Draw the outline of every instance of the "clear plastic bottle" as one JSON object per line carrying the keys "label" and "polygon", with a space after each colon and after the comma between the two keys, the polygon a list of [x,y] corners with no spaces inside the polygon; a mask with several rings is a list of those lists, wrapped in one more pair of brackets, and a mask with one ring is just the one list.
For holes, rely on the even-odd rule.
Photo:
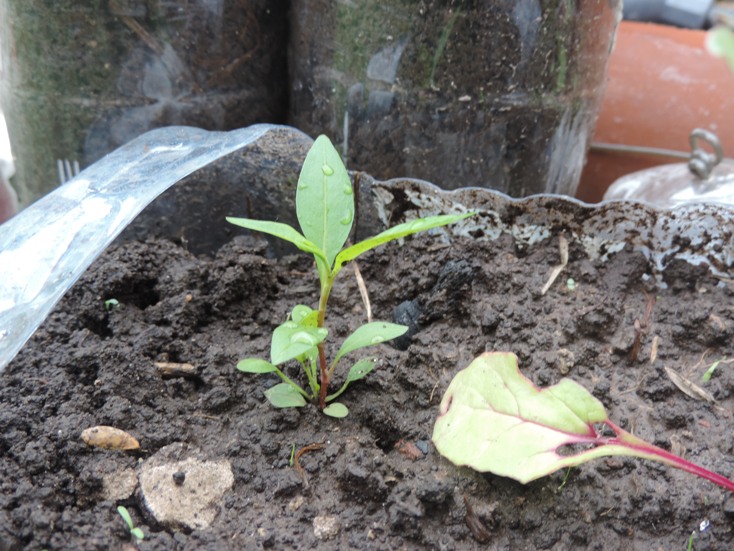
{"label": "clear plastic bottle", "polygon": [[78,160],[83,167],[150,129],[171,125],[189,125],[211,130],[227,130],[261,122],[284,122],[287,99],[286,78],[287,0],[35,0],[6,0],[0,4],[2,64],[2,107],[7,119],[17,172],[14,182],[22,205],[28,204],[59,184],[56,159]]}
{"label": "clear plastic bottle", "polygon": [[453,0],[398,0],[351,2],[317,2],[313,0],[293,0],[291,9],[290,72],[290,122],[310,134],[327,133],[344,152],[348,167],[382,178],[409,176],[428,180],[449,189],[467,186],[489,187],[517,197],[544,192],[574,195],[602,93],[607,62],[622,4],[616,0],[591,0],[579,2],[529,0],[476,2]]}

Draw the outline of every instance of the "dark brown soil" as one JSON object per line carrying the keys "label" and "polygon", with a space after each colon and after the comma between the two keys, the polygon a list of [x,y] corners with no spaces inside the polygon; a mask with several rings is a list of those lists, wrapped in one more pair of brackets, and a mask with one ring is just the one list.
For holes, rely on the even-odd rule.
{"label": "dark brown soil", "polygon": [[[114,246],[81,278],[0,379],[0,549],[122,549],[131,539],[115,508],[124,503],[146,535],[139,549],[516,549],[568,549],[683,550],[695,530],[694,549],[734,549],[734,495],[710,483],[649,461],[621,458],[600,460],[525,485],[451,465],[429,444],[439,401],[453,375],[484,350],[510,350],[519,354],[522,371],[541,386],[553,384],[565,373],[590,390],[605,404],[613,421],[645,439],[722,474],[734,477],[731,411],[734,407],[734,365],[722,362],[705,388],[719,401],[717,406],[685,396],[666,376],[665,365],[696,382],[714,359],[734,357],[734,287],[691,268],[668,273],[668,289],[647,289],[642,280],[648,266],[643,256],[623,250],[605,264],[591,262],[572,246],[569,265],[545,296],[539,293],[552,267],[559,262],[556,241],[519,251],[506,239],[491,244],[458,240],[449,247],[426,235],[370,253],[360,263],[376,319],[415,320],[414,333],[402,350],[382,345],[380,366],[343,395],[351,414],[341,421],[319,414],[315,407],[276,411],[262,396],[276,378],[243,374],[233,367],[240,357],[268,355],[270,330],[283,321],[295,303],[315,303],[314,271],[308,258],[300,255],[269,259],[262,241],[238,237],[211,258],[197,257],[167,240]],[[200,448],[209,458],[231,462],[235,484],[222,500],[217,517],[209,529],[188,531],[162,527],[147,514],[137,494],[120,502],[103,499],[101,473],[117,467],[136,467],[164,446],[180,442]],[[353,271],[347,267],[339,278],[331,300],[330,330],[339,341],[366,319]],[[142,443],[138,452],[106,451],[86,446],[79,436],[84,428],[102,424],[126,429]],[[637,361],[628,360],[635,336],[634,322],[645,318],[646,290],[657,297]],[[195,377],[163,378],[154,365],[155,361],[186,362],[197,367]],[[338,534],[318,542],[313,519],[326,516],[338,518]],[[289,465],[292,451],[316,443],[324,446],[301,455],[304,478]],[[467,527],[467,502],[486,532]],[[656,360],[650,364],[653,337],[659,338]],[[117,299],[120,306],[106,311],[104,300]],[[570,276],[577,282],[573,291],[565,283]]]}

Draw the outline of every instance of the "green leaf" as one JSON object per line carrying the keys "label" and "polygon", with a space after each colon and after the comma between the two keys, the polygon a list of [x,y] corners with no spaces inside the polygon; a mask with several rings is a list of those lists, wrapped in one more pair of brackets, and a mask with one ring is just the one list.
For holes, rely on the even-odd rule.
{"label": "green leaf", "polygon": [[288,321],[274,329],[271,345],[271,361],[274,365],[278,365],[286,361],[296,358],[305,354],[316,346],[325,339],[328,334],[328,330],[324,328],[315,328],[303,326],[293,321]]}
{"label": "green leaf", "polygon": [[131,529],[131,535],[140,540],[144,540],[144,533],[142,529],[138,527]]}
{"label": "green leaf", "polygon": [[346,390],[350,383],[358,380],[364,377],[374,369],[376,365],[376,360],[373,358],[365,358],[354,364],[348,373],[347,377],[341,388],[336,392],[326,397],[326,401],[330,402],[338,397]]}
{"label": "green leaf", "polygon": [[323,413],[329,416],[337,418],[342,418],[347,416],[349,412],[347,407],[340,403],[333,403],[323,408]]}
{"label": "green leaf", "polygon": [[373,358],[367,358],[359,361],[353,365],[348,374],[346,380],[348,382],[353,382],[363,378],[373,370],[378,362]]}
{"label": "green leaf", "polygon": [[238,362],[237,369],[244,372],[251,373],[261,374],[274,372],[278,369],[272,364],[264,360],[256,358],[247,358],[249,359],[244,359]]}
{"label": "green leaf", "polygon": [[734,71],[734,32],[730,29],[724,26],[719,26],[709,30],[706,36],[705,44],[710,53],[718,57],[723,57],[727,62],[731,70]]}
{"label": "green leaf", "polygon": [[317,138],[307,155],[300,173],[297,187],[296,200],[297,216],[304,236],[323,251],[327,264],[331,267],[337,254],[345,243],[351,230],[354,214],[354,200],[351,182],[339,154],[326,136],[322,135]]}
{"label": "green leaf", "polygon": [[456,215],[441,215],[418,219],[403,223],[388,229],[377,235],[360,242],[345,249],[337,255],[333,271],[334,276],[340,270],[343,264],[356,258],[360,255],[382,244],[413,234],[453,223],[473,215],[473,212]]}
{"label": "green leaf", "polygon": [[[569,379],[563,379],[556,385],[540,390],[519,371],[516,355],[510,353],[494,352],[481,355],[454,377],[440,404],[440,415],[435,425],[432,439],[439,453],[457,465],[466,465],[483,472],[490,472],[526,483],[563,468],[576,466],[595,458],[619,455],[651,459],[691,473],[734,491],[734,482],[644,441],[618,427],[609,420],[602,404],[583,387]],[[614,432],[614,436],[606,436],[596,430],[599,423]],[[569,454],[560,455],[557,450],[571,445]]]}
{"label": "green leaf", "polygon": [[333,362],[334,366],[345,355],[358,349],[368,346],[375,345],[391,340],[404,334],[409,329],[407,326],[378,321],[365,324],[356,329],[343,343],[336,356]]}
{"label": "green leaf", "polygon": [[286,383],[280,383],[265,391],[265,395],[268,400],[273,406],[278,408],[301,407],[306,405],[306,401],[303,395],[290,385]]}
{"label": "green leaf", "polygon": [[293,308],[291,315],[291,319],[302,326],[311,327],[317,327],[318,323],[318,311],[314,310],[307,306],[303,305],[298,305]]}
{"label": "green leaf", "polygon": [[134,529],[134,524],[130,515],[125,506],[118,506],[117,509],[118,514],[122,517],[125,522],[130,530]]}
{"label": "green leaf", "polygon": [[272,235],[292,243],[301,250],[315,255],[316,256],[324,257],[324,251],[301,234],[295,229],[287,224],[271,221],[266,221],[243,218],[230,217],[226,217],[227,221],[235,225],[249,229]]}

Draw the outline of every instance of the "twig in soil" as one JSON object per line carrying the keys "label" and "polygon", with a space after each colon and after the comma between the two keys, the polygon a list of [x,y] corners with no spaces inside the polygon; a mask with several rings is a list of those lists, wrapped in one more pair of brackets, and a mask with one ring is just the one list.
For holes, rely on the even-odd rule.
{"label": "twig in soil", "polygon": [[367,322],[372,322],[372,316],[371,305],[368,292],[363,278],[357,262],[353,261],[351,264],[355,275],[361,298],[365,306],[367,318]]}
{"label": "twig in soil", "polygon": [[154,364],[163,377],[181,377],[188,378],[197,376],[197,368],[191,364],[187,363],[163,362],[154,362]]}
{"label": "twig in soil", "polygon": [[299,449],[296,453],[294,457],[293,466],[303,481],[304,485],[304,488],[308,488],[309,486],[307,478],[304,470],[301,466],[299,462],[300,457],[304,454],[311,451],[321,449],[326,445],[323,443],[315,443],[303,447]]}
{"label": "twig in soil", "polygon": [[632,348],[629,355],[629,363],[636,363],[637,361],[641,346],[642,336],[647,334],[649,327],[651,314],[656,300],[655,295],[651,295],[644,291],[643,292],[646,298],[645,314],[642,320],[636,319],[634,323],[635,333],[635,337]]}
{"label": "twig in soil", "polygon": [[545,295],[554,282],[567,265],[568,261],[568,241],[563,235],[559,235],[559,247],[561,263],[553,268],[548,280],[541,290],[541,295]]}
{"label": "twig in soil", "polygon": [[488,543],[491,538],[491,534],[484,524],[475,513],[465,494],[463,498],[466,509],[465,522],[476,540],[480,543]]}
{"label": "twig in soil", "polygon": [[429,397],[429,403],[431,403],[432,402],[435,391],[437,388],[441,380],[437,379],[436,382],[433,387]]}

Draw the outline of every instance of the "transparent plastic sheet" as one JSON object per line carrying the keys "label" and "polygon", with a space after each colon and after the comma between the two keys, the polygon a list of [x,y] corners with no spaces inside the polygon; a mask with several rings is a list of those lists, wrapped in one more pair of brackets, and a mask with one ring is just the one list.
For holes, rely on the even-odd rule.
{"label": "transparent plastic sheet", "polygon": [[228,132],[212,132],[190,127],[170,127],[150,131],[108,155],[82,172],[78,176],[30,206],[0,227],[0,373],[42,322],[57,302],[93,261],[138,214],[161,193],[186,176],[217,159],[246,146],[277,127],[273,125],[255,125]]}

